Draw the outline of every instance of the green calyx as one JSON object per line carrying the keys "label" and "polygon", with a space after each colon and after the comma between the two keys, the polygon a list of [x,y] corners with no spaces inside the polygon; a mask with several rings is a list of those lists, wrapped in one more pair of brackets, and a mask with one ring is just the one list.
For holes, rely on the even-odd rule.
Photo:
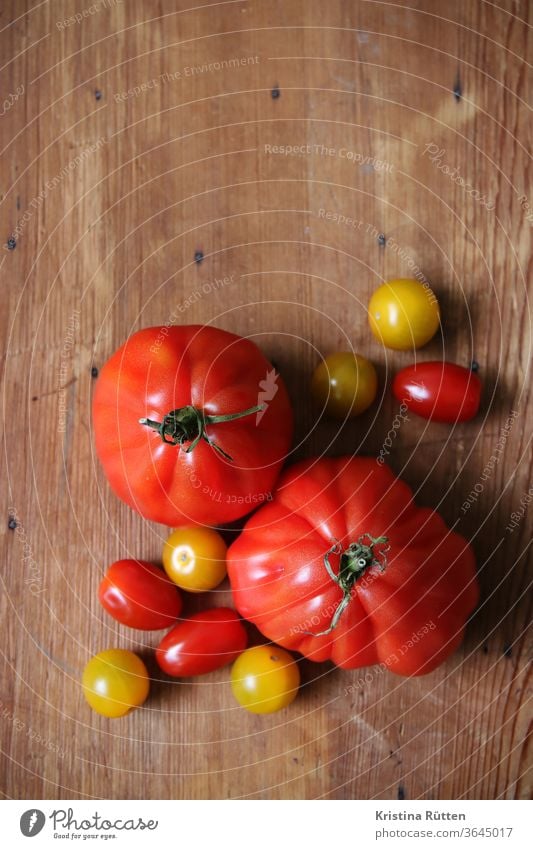
{"label": "green calyx", "polygon": [[237,413],[222,415],[208,415],[193,406],[187,406],[171,411],[159,422],[144,418],[139,419],[139,423],[158,432],[163,442],[182,447],[186,443],[190,443],[184,452],[190,454],[202,439],[206,442],[225,459],[232,461],[231,457],[207,435],[206,430],[207,426],[239,419],[263,410],[265,405],[262,404]]}
{"label": "green calyx", "polygon": [[[324,555],[324,565],[331,579],[339,586],[343,594],[342,598],[332,617],[330,624],[326,630],[317,633],[305,632],[309,635],[317,637],[329,634],[336,628],[343,613],[351,601],[353,588],[356,582],[370,566],[378,566],[382,572],[386,568],[388,547],[376,553],[373,547],[386,545],[388,538],[384,536],[374,538],[368,534],[363,534],[356,542],[352,543],[343,552],[338,542]],[[340,554],[339,571],[336,575],[331,566],[329,558],[331,554]]]}

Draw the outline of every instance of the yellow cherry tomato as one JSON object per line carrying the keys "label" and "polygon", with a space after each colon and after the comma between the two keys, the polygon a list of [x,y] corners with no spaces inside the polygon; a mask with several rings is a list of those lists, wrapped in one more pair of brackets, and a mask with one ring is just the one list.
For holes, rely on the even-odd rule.
{"label": "yellow cherry tomato", "polygon": [[226,575],[226,553],[227,547],[219,533],[211,528],[191,525],[177,528],[171,533],[164,545],[162,558],[165,571],[171,580],[182,589],[191,592],[203,592],[211,590],[220,584]]}
{"label": "yellow cherry tomato", "polygon": [[414,279],[402,279],[387,281],[373,293],[369,305],[369,324],[374,335],[385,347],[397,350],[410,350],[422,347],[433,337],[439,326],[440,316],[437,298],[429,287]]}
{"label": "yellow cherry tomato", "polygon": [[288,652],[275,645],[252,647],[241,654],[235,662],[231,671],[231,684],[234,696],[241,706],[251,712],[260,714],[276,712],[289,705],[296,697],[300,682],[300,672],[297,664]]}
{"label": "yellow cherry tomato", "polygon": [[325,410],[326,414],[338,419],[358,416],[371,405],[377,395],[378,381],[376,371],[372,363],[362,356],[349,352],[339,352],[331,355],[324,359],[317,367],[314,372],[311,383],[311,389],[313,397],[316,403]]}
{"label": "yellow cherry tomato", "polygon": [[149,694],[149,677],[143,661],[131,651],[120,649],[109,649],[101,652],[91,658],[83,670],[82,683],[84,695],[91,708],[101,715],[111,718],[121,717],[143,704]]}

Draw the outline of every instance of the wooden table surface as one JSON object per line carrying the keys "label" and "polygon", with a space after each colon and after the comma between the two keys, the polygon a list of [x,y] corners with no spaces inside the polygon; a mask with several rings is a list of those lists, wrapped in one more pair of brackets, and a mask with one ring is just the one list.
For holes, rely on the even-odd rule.
{"label": "wooden table surface", "polygon": [[[526,2],[324,0],[226,0],[222,2],[83,0],[7,1],[0,12],[2,73],[0,255],[4,446],[0,518],[3,552],[1,738],[3,795],[14,798],[527,798],[529,791],[527,768],[528,691],[527,508],[531,498],[530,311],[527,293],[533,215],[528,114],[532,6]],[[110,646],[133,648],[149,660],[158,635],[126,630],[105,615],[96,598],[99,579],[109,562],[126,555],[158,561],[166,529],[144,521],[113,496],[95,459],[89,414],[94,372],[130,333],[143,326],[166,323],[177,308],[183,323],[208,323],[253,337],[280,368],[296,405],[298,458],[324,451],[378,453],[392,427],[389,462],[414,488],[418,502],[434,507],[473,542],[483,596],[461,649],[434,673],[410,680],[371,670],[363,687],[349,688],[361,675],[303,661],[301,695],[289,710],[263,718],[248,714],[233,704],[226,669],[200,680],[155,682],[149,702],[124,720],[111,722],[89,711],[80,690],[80,671],[91,654]],[[413,357],[385,350],[371,337],[365,313],[370,293],[383,278],[418,274],[428,279],[440,299],[444,329],[417,357],[478,364],[485,387],[482,412],[474,422],[452,427],[413,419],[395,431],[390,376]],[[318,419],[308,397],[309,375],[321,356],[351,346],[377,363],[381,386],[373,410],[343,427]],[[231,599],[225,588],[214,599]]]}

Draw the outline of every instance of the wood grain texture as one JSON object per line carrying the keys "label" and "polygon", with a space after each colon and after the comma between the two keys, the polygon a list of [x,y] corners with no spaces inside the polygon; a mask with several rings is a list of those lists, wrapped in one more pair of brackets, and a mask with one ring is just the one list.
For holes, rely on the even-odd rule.
{"label": "wood grain texture", "polygon": [[[16,249],[0,251],[4,442],[0,521],[3,554],[1,735],[3,795],[14,798],[528,798],[528,773],[528,544],[531,528],[526,508],[531,486],[530,309],[526,288],[531,275],[531,180],[529,111],[532,7],[526,2],[379,2],[375,0],[230,0],[226,2],[46,2],[33,5],[11,0],[0,11],[3,98],[1,133],[0,237],[3,243],[15,232]],[[386,351],[371,338],[365,314],[370,293],[383,277],[409,275],[415,265],[431,282],[442,304],[443,330],[420,355],[420,359],[446,358],[467,365],[476,359],[485,385],[483,412],[475,422],[452,428],[413,419],[396,431],[389,457],[392,467],[414,487],[419,503],[432,506],[474,542],[483,596],[463,646],[444,666],[425,678],[408,680],[370,670],[365,686],[351,688],[361,675],[302,662],[305,687],[289,711],[268,717],[249,716],[233,704],[225,670],[201,680],[155,683],[149,703],[124,721],[109,722],[89,712],[78,684],[89,655],[113,644],[138,650],[148,659],[157,635],[139,635],[115,625],[98,606],[96,591],[104,567],[125,555],[158,559],[166,529],[142,521],[112,495],[95,460],[90,424],[91,374],[135,328],[167,322],[180,303],[186,323],[207,322],[253,337],[280,368],[297,406],[296,458],[323,451],[379,452],[398,412],[389,390],[391,375],[411,357]],[[381,381],[379,403],[349,427],[317,420],[306,394],[309,376],[320,356],[351,345],[377,363]],[[273,152],[272,146],[306,146],[289,156]],[[326,211],[355,219],[350,225],[326,218]],[[455,180],[459,173],[478,194],[477,199]],[[233,275],[228,286],[212,282]],[[214,596],[229,602],[227,589]]]}

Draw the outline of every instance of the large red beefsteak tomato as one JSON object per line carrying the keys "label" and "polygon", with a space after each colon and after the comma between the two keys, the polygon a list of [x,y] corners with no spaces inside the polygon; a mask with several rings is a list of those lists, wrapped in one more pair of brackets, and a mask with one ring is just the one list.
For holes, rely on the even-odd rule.
{"label": "large red beefsteak tomato", "polygon": [[340,667],[353,668],[380,663],[401,675],[426,674],[443,661],[461,642],[466,620],[478,601],[474,554],[466,540],[448,529],[437,512],[415,506],[410,488],[385,465],[370,457],[318,458],[296,464],[282,475],[273,500],[254,514],[228,552],[228,570],[236,606],[241,615],[255,624],[268,639],[317,661],[331,660]]}
{"label": "large red beefsteak tomato", "polygon": [[287,392],[279,375],[252,341],[214,327],[206,326],[149,327],[132,335],[103,366],[96,385],[93,402],[93,422],[97,454],[115,494],[146,518],[171,526],[187,522],[215,525],[240,518],[269,497],[292,441],[293,418]]}

